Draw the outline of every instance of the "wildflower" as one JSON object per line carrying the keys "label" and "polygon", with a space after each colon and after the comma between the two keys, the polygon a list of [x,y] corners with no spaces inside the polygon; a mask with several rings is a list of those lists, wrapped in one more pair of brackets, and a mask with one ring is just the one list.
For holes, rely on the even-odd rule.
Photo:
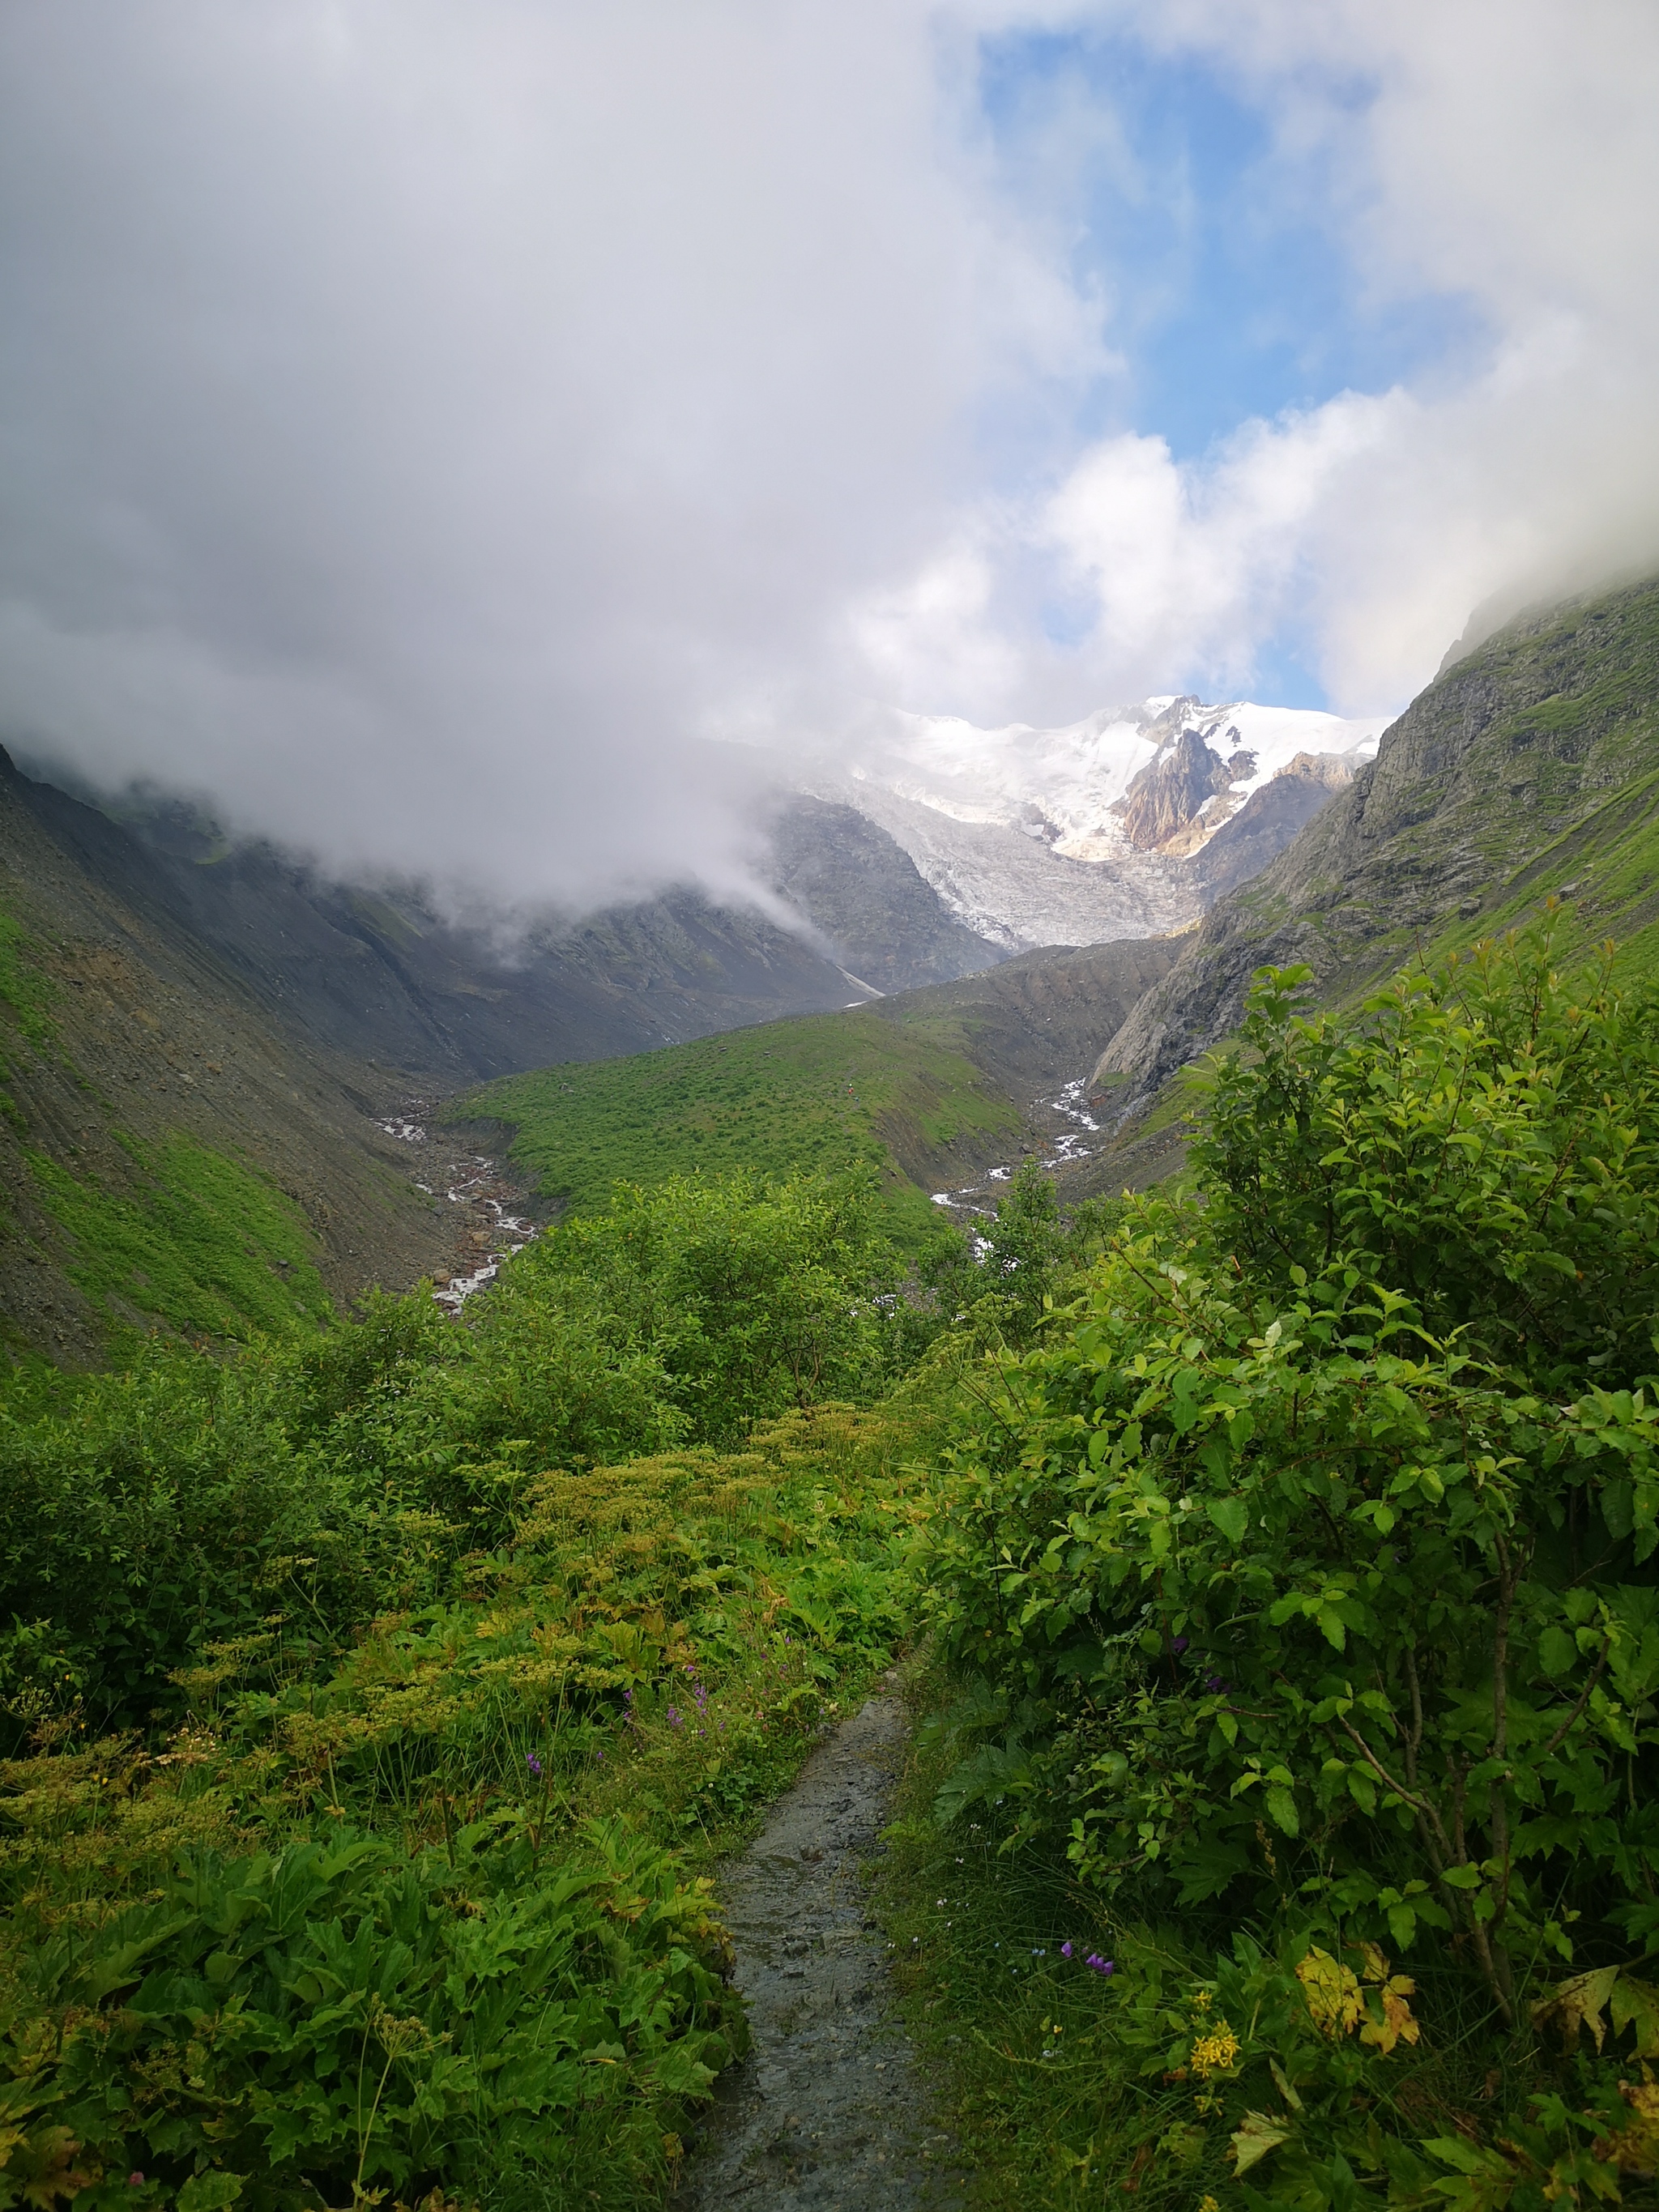
{"label": "wildflower", "polygon": [[1060,1947],[1060,1955],[1069,1961],[1073,1954],[1073,1946],[1069,1940]]}
{"label": "wildflower", "polygon": [[1206,2081],[1212,2073],[1228,2070],[1237,2057],[1241,2047],[1237,2037],[1224,2019],[1218,2019],[1212,2030],[1196,2038],[1193,2045],[1190,2061],[1193,2072]]}
{"label": "wildflower", "polygon": [[1189,1647],[1189,1639],[1183,1635],[1172,1639],[1171,1649],[1172,1652],[1176,1655],[1183,1654]]}
{"label": "wildflower", "polygon": [[128,2177],[128,2186],[137,2187],[143,2185],[146,2178],[142,2171],[134,2170]]}
{"label": "wildflower", "polygon": [[543,1776],[543,1766],[538,1758],[533,1753],[526,1755],[526,1766],[530,1775],[536,1780],[540,1780]]}
{"label": "wildflower", "polygon": [[1218,1674],[1210,1673],[1204,1677],[1204,1688],[1212,1693],[1226,1692],[1231,1686]]}
{"label": "wildflower", "polygon": [[672,1727],[677,1729],[682,1725],[682,1717],[676,1707],[672,1705],[666,1708],[665,1717]]}
{"label": "wildflower", "polygon": [[1115,1972],[1115,1961],[1104,1959],[1099,1954],[1090,1954],[1085,1962],[1087,1966],[1103,1977],[1110,1977]]}
{"label": "wildflower", "polygon": [[602,1748],[596,1753],[596,1759],[598,1763],[604,1763],[605,1759],[605,1753]]}

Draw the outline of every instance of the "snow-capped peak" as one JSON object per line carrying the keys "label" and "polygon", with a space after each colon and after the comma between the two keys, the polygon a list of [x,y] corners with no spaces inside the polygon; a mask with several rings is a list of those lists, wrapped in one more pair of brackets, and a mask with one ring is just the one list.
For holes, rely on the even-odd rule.
{"label": "snow-capped peak", "polygon": [[[1060,855],[1082,860],[1101,860],[1121,849],[1124,834],[1115,810],[1138,775],[1192,728],[1224,762],[1238,761],[1230,789],[1236,805],[1302,753],[1341,756],[1358,763],[1372,756],[1388,717],[1347,720],[1321,711],[1269,707],[1248,701],[1209,705],[1189,695],[1156,695],[1134,706],[1099,710],[1074,724],[1045,730],[1020,723],[984,730],[956,717],[899,714],[881,757],[861,761],[854,773],[904,798],[963,822],[1000,823],[1041,838]],[[1218,809],[1214,827],[1234,809]]]}

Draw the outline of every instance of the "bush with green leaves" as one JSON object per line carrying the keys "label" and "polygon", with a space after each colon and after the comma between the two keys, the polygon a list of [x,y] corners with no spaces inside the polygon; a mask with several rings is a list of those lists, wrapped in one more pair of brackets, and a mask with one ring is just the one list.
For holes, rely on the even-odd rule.
{"label": "bush with green leaves", "polygon": [[775,1182],[749,1176],[680,1178],[648,1189],[619,1184],[607,1212],[578,1218],[520,1256],[507,1297],[493,1302],[483,1325],[492,1367],[504,1375],[535,1363],[544,1316],[599,1314],[627,1353],[649,1362],[685,1439],[721,1444],[737,1441],[753,1422],[822,1399],[867,1400],[896,1377],[921,1348],[908,1309],[896,1296],[897,1263],[878,1214],[879,1188],[872,1171],[858,1169],[833,1176],[805,1175]]}
{"label": "bush with green leaves", "polygon": [[586,1468],[684,1445],[737,1441],[757,1420],[828,1399],[872,1399],[916,1356],[931,1329],[896,1292],[894,1257],[873,1225],[872,1183],[854,1176],[769,1184],[685,1180],[647,1192],[620,1188],[611,1213],[555,1230],[519,1256],[459,1327],[423,1294],[370,1299],[359,1316],[313,1338],[264,1337],[226,1360],[173,1345],[150,1346],[125,1373],[81,1377],[49,1399],[31,1385],[0,1404],[0,1606],[12,1625],[0,1639],[0,1696],[16,1705],[70,1682],[96,1727],[135,1724],[178,1705],[168,1679],[208,1644],[255,1632],[275,1613],[328,1645],[380,1609],[443,1595],[459,1559],[509,1534],[525,1482],[548,1468]]}
{"label": "bush with green leaves", "polygon": [[1298,974],[1259,978],[1242,1044],[1209,1071],[1192,1200],[1139,1206],[1074,1309],[997,1378],[931,1541],[932,1605],[967,1688],[957,1722],[969,1741],[940,1809],[990,1807],[1011,1837],[1063,1836],[1075,1873],[1125,1913],[1206,1912],[1218,1934],[1244,1919],[1308,1944],[1449,1945],[1499,2019],[1521,2030],[1551,1973],[1640,1958],[1659,1935],[1659,1830],[1653,1788],[1659,1679],[1659,1414],[1653,1306],[1659,1256],[1659,1035],[1648,1000],[1553,971],[1547,936],[1406,979],[1351,1018],[1297,1015]]}
{"label": "bush with green leaves", "polygon": [[1297,1013],[1310,970],[1262,971],[1251,994],[1242,1038],[1198,1079],[1203,1112],[1190,1158],[1210,1212],[1203,1244],[1257,1292],[1285,1297],[1309,1278],[1351,1272],[1406,1297],[1419,1327],[1559,1393],[1591,1381],[1624,1388],[1654,1370],[1659,1316],[1659,992],[1611,987],[1612,948],[1589,969],[1565,978],[1554,969],[1549,927],[1479,948],[1371,998],[1360,1017]]}
{"label": "bush with green leaves", "polygon": [[627,2204],[666,2170],[663,2136],[745,2037],[739,2005],[721,1979],[723,1946],[704,1884],[688,1884],[666,1853],[618,1825],[595,1825],[545,1868],[524,1815],[506,1809],[416,1853],[346,1824],[244,1856],[183,1853],[160,1892],[88,1931],[66,1925],[29,1956],[29,1980],[6,1991],[6,2084],[0,2091],[0,2203],[144,2206],[299,2212],[429,2191],[487,2191],[496,2203]]}

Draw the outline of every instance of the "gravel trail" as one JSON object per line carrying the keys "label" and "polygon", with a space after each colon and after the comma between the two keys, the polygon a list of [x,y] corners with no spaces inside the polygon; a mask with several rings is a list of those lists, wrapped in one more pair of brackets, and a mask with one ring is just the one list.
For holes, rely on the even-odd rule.
{"label": "gravel trail", "polygon": [[726,2075],[674,2202],[675,2212],[950,2212],[963,2203],[963,2177],[951,2138],[931,2124],[927,2084],[890,2002],[884,1943],[868,1916],[860,1871],[888,1815],[907,1729],[898,1699],[874,1698],[816,1749],[749,1851],[723,1869],[719,1893],[737,1953],[736,1980],[747,1999],[755,2049]]}

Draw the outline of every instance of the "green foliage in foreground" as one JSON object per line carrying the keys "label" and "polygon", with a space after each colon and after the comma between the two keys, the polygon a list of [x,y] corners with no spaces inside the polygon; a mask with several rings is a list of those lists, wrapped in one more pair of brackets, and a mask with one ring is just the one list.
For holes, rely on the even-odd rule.
{"label": "green foliage in foreground", "polygon": [[785,1020],[622,1060],[564,1065],[498,1082],[469,1096],[464,1115],[514,1124],[513,1158],[548,1194],[579,1213],[605,1208],[617,1182],[653,1185],[685,1175],[779,1176],[801,1170],[837,1174],[862,1165],[879,1176],[886,1230],[908,1248],[926,1242],[938,1229],[937,1215],[895,1157],[945,1146],[959,1137],[1016,1133],[1020,1116],[988,1087],[969,1056],[961,1023],[945,1014],[900,1022],[862,1007],[832,1015]]}
{"label": "green foliage in foreground", "polygon": [[894,1291],[894,1258],[871,1230],[872,1192],[858,1179],[778,1185],[683,1183],[649,1195],[622,1190],[610,1215],[569,1224],[519,1255],[469,1327],[455,1328],[426,1297],[373,1302],[361,1322],[314,1336],[264,1338],[234,1361],[159,1345],[123,1374],[88,1378],[43,1407],[23,1395],[0,1409],[0,1477],[9,1504],[0,1531],[0,1605],[13,1625],[0,1639],[0,1690],[71,1675],[94,1726],[139,1723],[178,1703],[168,1680],[204,1642],[252,1633],[273,1611],[333,1638],[374,1615],[405,1583],[410,1549],[496,1540],[504,1508],[524,1470],[612,1462],[682,1445],[738,1443],[755,1422],[830,1397],[872,1401],[893,1385],[921,1350],[932,1324]]}
{"label": "green foliage in foreground", "polygon": [[13,1389],[0,1422],[0,1594],[11,1625],[0,1650],[0,1690],[11,1749],[0,1784],[0,2206],[86,2203],[302,2212],[381,2200],[619,2207],[659,2202],[680,2153],[678,2129],[744,2032],[700,1865],[782,1784],[842,1693],[889,1659],[908,1622],[905,1553],[948,1423],[949,1388],[918,1366],[941,1322],[869,1226],[873,1194],[861,1181],[720,1184],[697,1180],[616,1202],[524,1253],[459,1327],[422,1297],[383,1301],[323,1334],[262,1338],[231,1358],[153,1345],[124,1372]]}
{"label": "green foliage in foreground", "polygon": [[[1121,2060],[1189,2085],[1195,2125],[1232,2140],[1233,2203],[1323,2206],[1361,2201],[1531,2206],[1655,2164],[1659,2104],[1641,2067],[1659,2054],[1659,1993],[1642,1971],[1659,1931],[1653,1744],[1659,1679],[1659,1420],[1653,1378],[1659,1030],[1651,999],[1552,972],[1547,940],[1497,948],[1379,994],[1356,1024],[1295,1015],[1296,974],[1261,979],[1243,1048],[1216,1066],[1194,1162],[1206,1204],[1138,1207],[1065,1328],[1002,1374],[929,1544],[933,1604],[944,1645],[968,1679],[941,1813],[1065,1852],[1074,1879],[1122,1929]],[[1527,2055],[1541,2103],[1489,2146],[1364,2118],[1395,2055],[1418,2038],[1413,1971],[1448,1958],[1498,2045]],[[1188,1936],[1182,1991],[1171,2002],[1165,1947],[1133,1932],[1180,1913]],[[1622,2039],[1599,2069],[1577,2055],[1581,2021],[1603,2042],[1603,2004]],[[1194,1967],[1191,1931],[1207,1923],[1220,1958]],[[1534,2053],[1545,2026],[1567,2046],[1557,2062]]]}
{"label": "green foliage in foreground", "polygon": [[481,1467],[484,1528],[410,1512],[385,1559],[384,1608],[350,1634],[324,1638],[316,1610],[270,1611],[261,1632],[206,1644],[175,1679],[185,1706],[174,1725],[93,1736],[70,1686],[39,1676],[10,1700],[33,1720],[31,1751],[0,1769],[9,1838],[0,1856],[0,2044],[13,2141],[0,2197],[28,2181],[33,2201],[312,2208],[453,2191],[493,2203],[628,2205],[653,2201],[678,2154],[677,2127],[743,2034],[707,1892],[688,1867],[785,1779],[841,1683],[885,1662],[897,1626],[893,1532],[913,1517],[899,1458],[928,1443],[925,1418],[827,1407],[761,1432],[739,1455],[699,1452],[583,1474]]}
{"label": "green foliage in foreground", "polygon": [[55,2065],[34,2067],[27,2045],[12,2046],[27,2070],[9,2085],[9,2118],[46,2118],[34,2146],[35,2180],[88,2205],[269,2206],[362,2201],[444,2174],[490,2175],[496,2191],[586,2198],[596,2165],[611,2163],[611,2202],[628,2172],[629,2118],[651,2104],[702,2094],[744,2032],[735,2002],[722,1984],[707,1898],[681,1883],[672,1857],[616,1823],[593,1826],[562,1855],[556,1878],[542,1876],[530,1818],[472,1823],[450,1847],[416,1849],[348,1826],[243,1856],[186,1850],[163,1875],[160,1894],[122,1911],[88,1944],[64,1931],[48,1951],[36,1992],[66,2024]]}

